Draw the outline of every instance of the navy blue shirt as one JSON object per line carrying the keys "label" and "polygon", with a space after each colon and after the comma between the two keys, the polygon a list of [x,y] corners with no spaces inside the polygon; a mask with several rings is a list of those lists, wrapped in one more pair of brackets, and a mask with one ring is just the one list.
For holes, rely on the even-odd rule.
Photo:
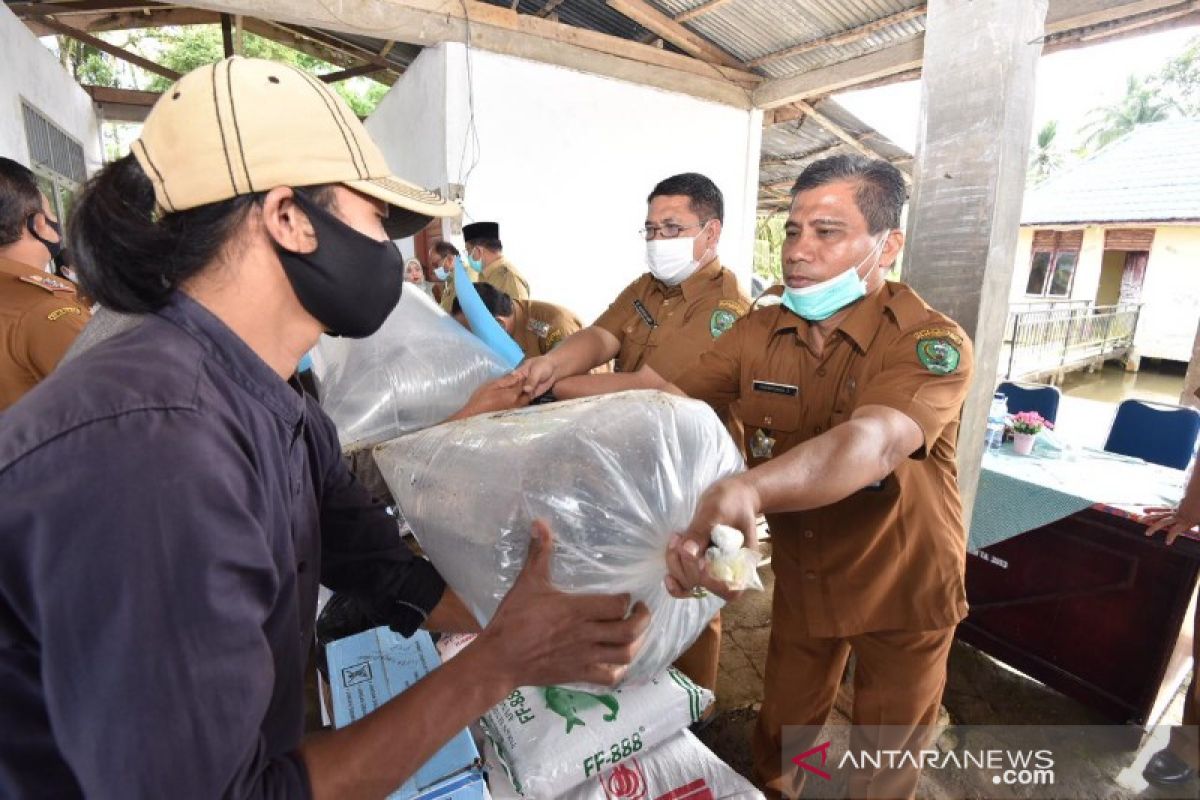
{"label": "navy blue shirt", "polygon": [[239,337],[195,301],[178,292],[165,309],[62,367],[0,417],[0,797],[185,798],[308,797],[308,777],[297,749],[303,733],[303,671],[312,640],[318,582],[367,600],[379,619],[411,634],[441,597],[445,585],[427,561],[416,558],[400,539],[396,523],[351,475],[342,461],[333,425],[316,404],[280,379]]}

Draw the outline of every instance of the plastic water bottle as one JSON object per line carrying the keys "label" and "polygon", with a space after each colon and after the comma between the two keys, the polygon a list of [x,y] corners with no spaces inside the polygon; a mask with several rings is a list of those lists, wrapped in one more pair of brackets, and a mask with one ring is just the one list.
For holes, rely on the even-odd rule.
{"label": "plastic water bottle", "polygon": [[999,450],[1002,444],[1006,425],[1006,418],[1008,413],[1007,398],[1003,393],[996,392],[993,397],[988,414],[985,442],[988,450]]}

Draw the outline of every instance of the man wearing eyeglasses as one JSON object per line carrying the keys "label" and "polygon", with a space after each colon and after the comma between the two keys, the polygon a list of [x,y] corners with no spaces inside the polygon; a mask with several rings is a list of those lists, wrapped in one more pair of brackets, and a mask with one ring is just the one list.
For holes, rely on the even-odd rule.
{"label": "man wearing eyeglasses", "polygon": [[[574,334],[545,356],[527,360],[518,370],[526,379],[526,390],[536,397],[551,389],[562,378],[582,374],[615,358],[618,372],[633,372],[647,366],[671,381],[749,310],[749,302],[732,272],[720,265],[717,251],[723,223],[723,195],[711,179],[696,173],[684,173],[662,180],[649,195],[645,226],[641,232],[646,242],[647,271],[624,290],[594,324]],[[719,615],[675,665],[697,683],[711,689],[715,686],[720,642]],[[734,441],[743,441],[739,429]]]}

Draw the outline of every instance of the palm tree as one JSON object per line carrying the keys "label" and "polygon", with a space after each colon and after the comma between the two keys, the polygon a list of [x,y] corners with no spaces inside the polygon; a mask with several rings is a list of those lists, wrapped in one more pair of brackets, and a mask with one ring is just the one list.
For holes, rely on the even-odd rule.
{"label": "palm tree", "polygon": [[1090,115],[1093,119],[1080,132],[1086,134],[1085,147],[1102,148],[1133,130],[1138,125],[1165,120],[1174,108],[1174,102],[1159,97],[1153,88],[1134,75],[1129,75],[1125,95],[1113,104],[1093,109]]}
{"label": "palm tree", "polygon": [[1055,140],[1057,132],[1057,120],[1049,120],[1038,132],[1035,149],[1031,156],[1030,163],[1030,179],[1036,183],[1042,181],[1060,166],[1063,159],[1061,154],[1055,145]]}

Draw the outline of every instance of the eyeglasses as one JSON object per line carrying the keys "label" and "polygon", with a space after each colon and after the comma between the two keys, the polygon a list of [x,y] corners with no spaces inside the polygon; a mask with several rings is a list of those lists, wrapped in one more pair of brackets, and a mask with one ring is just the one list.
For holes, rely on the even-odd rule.
{"label": "eyeglasses", "polygon": [[649,225],[639,230],[638,234],[648,242],[657,238],[670,239],[677,238],[683,231],[698,228],[703,228],[707,222],[683,226],[671,223],[669,223],[659,226]]}

